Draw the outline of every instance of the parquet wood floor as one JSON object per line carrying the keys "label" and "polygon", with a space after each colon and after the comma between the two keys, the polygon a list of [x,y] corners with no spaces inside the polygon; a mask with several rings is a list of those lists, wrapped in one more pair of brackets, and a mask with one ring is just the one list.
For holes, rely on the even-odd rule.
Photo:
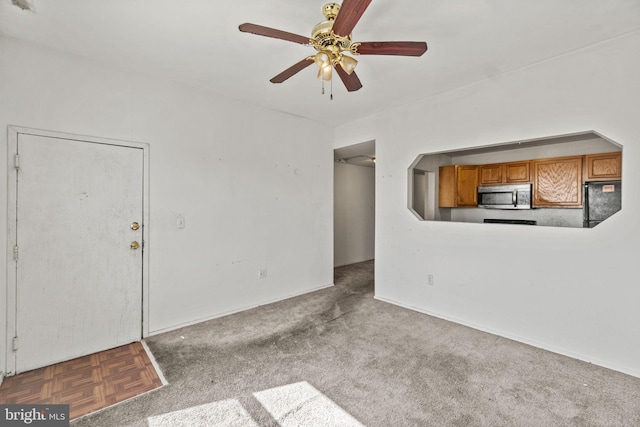
{"label": "parquet wood floor", "polygon": [[38,369],[5,378],[0,388],[0,404],[69,404],[70,419],[74,419],[162,386],[162,382],[141,343],[137,342],[130,344]]}

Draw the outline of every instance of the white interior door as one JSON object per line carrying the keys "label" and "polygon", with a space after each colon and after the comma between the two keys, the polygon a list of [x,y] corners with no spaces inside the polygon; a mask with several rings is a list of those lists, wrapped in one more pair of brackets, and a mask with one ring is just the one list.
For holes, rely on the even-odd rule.
{"label": "white interior door", "polygon": [[[19,133],[17,143],[19,165],[17,176],[16,240],[17,248],[15,301],[15,325],[17,340],[14,346],[16,372],[21,372],[139,340],[142,335],[143,150],[138,148]],[[131,249],[132,242],[138,242],[139,248]],[[140,228],[131,227],[135,221]]]}

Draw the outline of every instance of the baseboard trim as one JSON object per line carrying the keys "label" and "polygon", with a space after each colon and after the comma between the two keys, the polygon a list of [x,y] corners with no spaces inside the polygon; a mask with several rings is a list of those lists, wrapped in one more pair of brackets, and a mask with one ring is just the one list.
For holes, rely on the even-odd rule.
{"label": "baseboard trim", "polygon": [[366,259],[358,261],[350,261],[344,264],[334,264],[334,268],[350,266],[351,265],[367,262],[371,261],[375,261],[375,258],[369,258],[371,259]]}
{"label": "baseboard trim", "polygon": [[140,341],[146,353],[158,376],[161,381],[162,385],[164,386],[169,384],[164,375],[162,371],[153,354],[144,339]]}
{"label": "baseboard trim", "polygon": [[423,309],[405,304],[389,299],[374,295],[374,299],[424,314],[471,328],[477,330],[525,344],[548,351],[602,367],[635,377],[640,378],[640,371],[624,367],[619,365],[580,354],[533,340],[517,335],[505,333],[489,327],[460,319],[430,310]]}
{"label": "baseboard trim", "polygon": [[172,326],[151,331],[150,329],[148,337],[172,331],[204,322],[231,315],[255,308],[266,305],[282,301],[299,296],[314,292],[334,286],[334,282],[327,285],[324,285],[301,292],[292,294],[271,300],[267,300],[258,304],[246,306],[236,309],[214,314],[206,317],[197,319]]}

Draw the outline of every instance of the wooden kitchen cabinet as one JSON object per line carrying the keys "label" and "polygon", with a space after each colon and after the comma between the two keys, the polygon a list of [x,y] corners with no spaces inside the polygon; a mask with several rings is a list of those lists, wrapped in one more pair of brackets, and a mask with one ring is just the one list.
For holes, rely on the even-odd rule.
{"label": "wooden kitchen cabinet", "polygon": [[486,185],[512,183],[530,183],[530,161],[521,161],[519,162],[503,163],[480,165],[479,167],[479,185]]}
{"label": "wooden kitchen cabinet", "polygon": [[499,163],[497,164],[488,164],[479,166],[479,184],[484,185],[499,184],[505,182],[506,175],[505,170],[505,163]]}
{"label": "wooden kitchen cabinet", "polygon": [[473,207],[477,206],[478,167],[475,165],[454,165],[450,166],[444,166],[439,168],[439,189],[438,193],[439,207]]}
{"label": "wooden kitchen cabinet", "polygon": [[621,151],[580,156],[574,156],[479,165],[457,165],[440,167],[439,184],[439,207],[477,207],[477,185],[488,185],[526,183],[533,183],[532,208],[582,208],[582,185],[584,181],[621,180]]}
{"label": "wooden kitchen cabinet", "polygon": [[551,207],[578,208],[582,206],[582,188],[583,156],[568,157],[532,160],[533,199],[532,202],[533,207]]}
{"label": "wooden kitchen cabinet", "polygon": [[612,152],[608,153],[585,155],[585,181],[612,180],[617,180],[621,179],[622,156],[622,152]]}
{"label": "wooden kitchen cabinet", "polygon": [[507,163],[505,166],[505,171],[506,183],[530,183],[530,161],[522,161],[520,162]]}

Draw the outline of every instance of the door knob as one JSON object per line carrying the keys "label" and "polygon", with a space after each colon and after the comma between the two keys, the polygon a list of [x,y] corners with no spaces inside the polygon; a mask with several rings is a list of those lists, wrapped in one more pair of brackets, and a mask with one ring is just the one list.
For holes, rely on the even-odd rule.
{"label": "door knob", "polygon": [[134,242],[131,242],[130,248],[134,250],[138,249],[139,247],[139,243],[136,241],[132,241]]}
{"label": "door knob", "polygon": [[130,227],[134,231],[139,229],[139,223],[137,222],[133,222]]}

